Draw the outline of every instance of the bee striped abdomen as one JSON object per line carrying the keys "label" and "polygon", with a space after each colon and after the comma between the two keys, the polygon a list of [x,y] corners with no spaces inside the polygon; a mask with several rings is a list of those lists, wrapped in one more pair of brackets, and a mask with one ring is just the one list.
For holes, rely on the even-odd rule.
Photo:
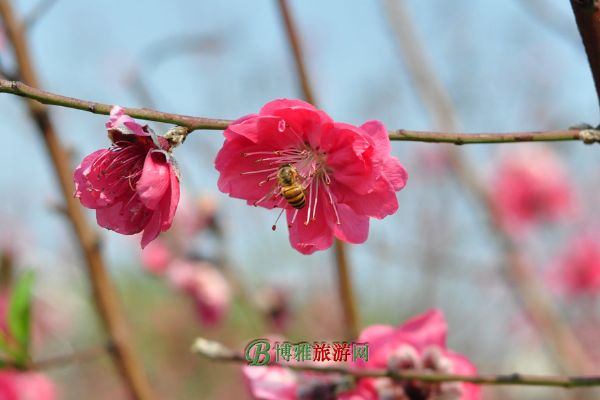
{"label": "bee striped abdomen", "polygon": [[304,191],[300,185],[294,185],[292,186],[286,186],[281,189],[281,194],[287,201],[291,206],[297,209],[300,209],[304,207],[306,202],[305,197]]}

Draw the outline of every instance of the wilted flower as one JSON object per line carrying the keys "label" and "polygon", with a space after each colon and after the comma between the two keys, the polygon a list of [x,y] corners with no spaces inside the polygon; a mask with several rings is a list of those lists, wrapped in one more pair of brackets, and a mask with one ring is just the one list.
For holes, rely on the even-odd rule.
{"label": "wilted flower", "polygon": [[168,272],[168,276],[173,285],[189,294],[195,302],[197,307],[198,315],[202,322],[208,325],[212,325],[220,321],[228,309],[231,299],[231,290],[227,281],[214,265],[204,262],[196,262],[185,260],[177,260],[170,264]]}
{"label": "wilted flower", "polygon": [[558,158],[550,149],[538,146],[520,148],[504,154],[499,166],[491,189],[497,213],[505,227],[514,233],[519,233],[537,223],[545,221],[553,221],[568,215],[574,210],[573,190],[566,171]]}
{"label": "wilted flower", "polygon": [[588,232],[572,239],[563,250],[551,272],[551,279],[553,286],[557,287],[560,291],[572,297],[586,295],[596,295],[600,293],[600,235]]}
{"label": "wilted flower", "polygon": [[56,397],[56,390],[52,381],[42,374],[31,372],[25,372],[9,370],[0,370],[0,399],[5,400],[54,400]]}
{"label": "wilted flower", "polygon": [[98,150],[85,157],[74,173],[75,195],[85,207],[95,209],[98,225],[125,235],[143,232],[141,243],[142,248],[170,227],[178,204],[180,191],[178,173],[170,152],[172,147],[165,138],[156,136],[147,126],[141,126],[123,112],[122,108],[115,106],[111,111],[110,120],[106,125],[112,145],[109,149]]}
{"label": "wilted flower", "polygon": [[[372,325],[361,332],[358,342],[369,344],[369,361],[358,360],[354,366],[359,369],[363,368],[420,371],[438,373],[472,375],[476,373],[475,367],[463,356],[446,349],[447,325],[440,310],[431,310],[425,313],[412,318],[396,328],[384,325]],[[359,381],[357,389],[345,395],[344,400],[361,398],[368,399],[385,399],[389,398],[408,399],[417,398],[427,400],[449,399],[458,400],[476,400],[480,398],[479,386],[465,383],[446,383],[436,384],[413,381],[396,382],[388,378],[367,378]],[[364,397],[372,393],[377,393],[377,397]],[[357,393],[364,393],[363,397],[355,397]]]}
{"label": "wilted flower", "polygon": [[[258,113],[240,118],[226,129],[224,145],[216,157],[215,165],[220,174],[218,185],[220,190],[230,196],[247,200],[248,204],[269,208],[279,207],[286,211],[291,245],[300,252],[307,254],[330,247],[335,237],[351,243],[363,243],[367,238],[370,217],[381,219],[394,213],[399,208],[395,193],[403,188],[407,180],[407,174],[398,160],[390,155],[391,147],[385,126],[377,121],[370,121],[359,127],[333,121],[328,115],[304,101],[283,99],[267,103]],[[282,194],[282,187],[294,186],[294,199],[287,200]],[[287,182],[280,177],[282,168],[286,168]],[[298,187],[304,194],[298,195]]]}

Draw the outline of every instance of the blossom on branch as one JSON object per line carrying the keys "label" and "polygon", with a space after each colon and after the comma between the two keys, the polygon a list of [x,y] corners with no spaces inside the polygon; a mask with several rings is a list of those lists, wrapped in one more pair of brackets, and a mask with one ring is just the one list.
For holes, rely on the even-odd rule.
{"label": "blossom on branch", "polygon": [[[358,378],[352,388],[352,380],[347,379],[342,374],[311,371],[294,371],[285,367],[285,364],[298,364],[317,365],[321,367],[345,367],[344,360],[333,355],[332,360],[316,364],[313,352],[313,359],[302,362],[291,359],[287,361],[277,360],[280,365],[258,366],[243,366],[243,372],[251,393],[255,399],[312,400],[320,399],[343,400],[378,400],[391,399],[408,400],[412,399],[435,400],[480,400],[480,390],[478,386],[470,383],[452,382],[433,383],[415,380],[397,381],[387,377],[375,378]],[[476,375],[476,370],[472,363],[463,356],[447,349],[446,344],[447,325],[441,312],[434,309],[414,317],[397,327],[382,325],[374,325],[364,329],[355,343],[367,345],[368,357],[354,359],[354,349],[347,360],[350,365],[350,370],[386,370],[398,372],[413,372],[425,375],[432,374]],[[271,360],[275,359],[276,352],[272,343],[269,351]]]}
{"label": "blossom on branch", "polygon": [[269,102],[257,113],[240,118],[225,130],[225,143],[215,159],[215,167],[220,173],[218,188],[233,197],[247,200],[248,204],[268,208],[280,208],[286,213],[291,245],[301,253],[308,254],[331,247],[334,237],[351,243],[362,243],[367,239],[370,217],[381,219],[396,212],[398,205],[395,192],[401,190],[406,184],[407,174],[400,162],[390,155],[391,148],[387,132],[383,124],[377,121],[370,121],[358,127],[333,121],[328,115],[303,101],[282,99]]}
{"label": "blossom on branch", "polygon": [[115,106],[111,111],[110,119],[106,126],[112,144],[111,148],[98,150],[85,157],[74,173],[75,195],[85,207],[95,209],[98,224],[105,228],[127,235],[143,232],[141,243],[142,248],[156,238],[161,231],[166,231],[171,225],[179,200],[180,188],[177,168],[171,153],[172,147],[166,139],[156,135],[146,126],[139,125],[119,107]]}
{"label": "blossom on branch", "polygon": [[[369,343],[369,361],[358,360],[354,366],[359,369],[373,369],[384,368],[400,372],[407,371],[470,375],[476,375],[476,369],[468,359],[447,349],[446,344],[447,324],[440,310],[433,309],[410,319],[398,327],[383,325],[372,325],[361,332],[358,342]],[[389,398],[408,399],[416,398],[430,400],[444,399],[461,400],[480,400],[480,389],[477,385],[456,382],[432,383],[413,381],[396,382],[389,378],[366,378],[360,380],[355,390],[340,397],[341,400],[360,399],[385,399]]]}

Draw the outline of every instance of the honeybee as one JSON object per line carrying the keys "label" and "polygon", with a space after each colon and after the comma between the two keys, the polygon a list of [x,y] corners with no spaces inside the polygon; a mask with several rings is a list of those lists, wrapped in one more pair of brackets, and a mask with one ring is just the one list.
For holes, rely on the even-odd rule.
{"label": "honeybee", "polygon": [[297,209],[302,209],[306,203],[306,199],[303,187],[300,181],[300,177],[295,167],[289,164],[284,164],[278,169],[277,178],[278,182],[281,187],[281,194],[291,206]]}

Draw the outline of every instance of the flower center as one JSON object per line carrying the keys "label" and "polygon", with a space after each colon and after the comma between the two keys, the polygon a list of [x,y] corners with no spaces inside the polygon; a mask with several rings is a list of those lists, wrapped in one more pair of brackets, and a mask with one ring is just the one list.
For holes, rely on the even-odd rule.
{"label": "flower center", "polygon": [[[264,178],[256,184],[261,187],[268,184],[273,184],[272,190],[253,204],[257,205],[269,199],[276,200],[274,207],[281,207],[282,211],[276,220],[275,224],[285,209],[292,206],[282,194],[282,189],[290,186],[290,182],[279,182],[278,177],[280,169],[284,166],[289,166],[295,171],[292,185],[301,189],[304,200],[307,207],[306,217],[304,222],[305,226],[316,219],[316,213],[319,202],[319,192],[324,191],[327,201],[331,205],[335,215],[336,223],[340,224],[335,198],[330,189],[331,180],[330,176],[331,171],[327,166],[327,153],[317,148],[313,148],[304,142],[302,146],[270,151],[245,152],[240,155],[244,157],[253,157],[257,166],[256,170],[242,172],[241,175],[254,174],[260,174]],[[295,208],[291,223],[294,223],[299,212],[299,208]],[[303,204],[300,208],[304,208]]]}
{"label": "flower center", "polygon": [[[377,389],[382,398],[395,398],[411,400],[437,400],[441,399],[448,400],[460,399],[462,395],[462,386],[458,383],[447,383],[435,384],[416,381],[408,381],[400,383],[386,379],[378,381]],[[452,373],[452,363],[442,352],[438,347],[434,346],[428,347],[420,355],[412,346],[406,345],[399,348],[389,359],[388,366],[389,370],[443,373]]]}

